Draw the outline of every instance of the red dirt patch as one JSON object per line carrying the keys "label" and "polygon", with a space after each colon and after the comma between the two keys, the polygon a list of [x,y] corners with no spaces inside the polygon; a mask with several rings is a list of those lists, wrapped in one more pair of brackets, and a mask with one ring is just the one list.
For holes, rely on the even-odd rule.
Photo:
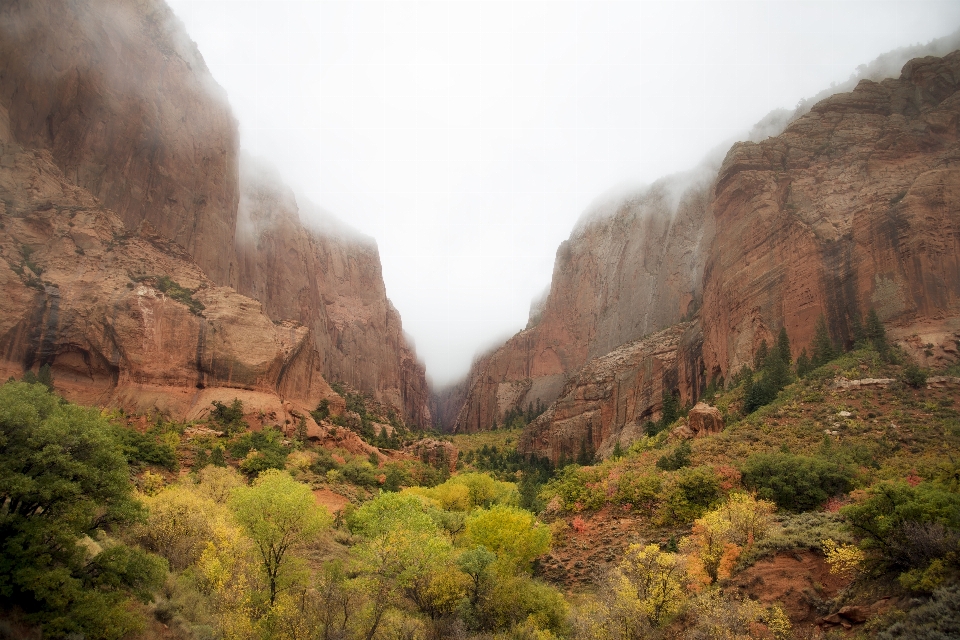
{"label": "red dirt patch", "polygon": [[327,508],[328,512],[332,515],[343,509],[350,502],[347,498],[332,491],[329,489],[326,488],[314,490],[313,493],[317,504],[321,505]]}
{"label": "red dirt patch", "polygon": [[818,606],[833,598],[850,582],[831,573],[829,567],[822,556],[811,551],[801,551],[780,553],[772,557],[760,560],[731,579],[727,589],[747,596],[764,604],[779,603],[794,624],[813,625],[823,612],[818,611]]}

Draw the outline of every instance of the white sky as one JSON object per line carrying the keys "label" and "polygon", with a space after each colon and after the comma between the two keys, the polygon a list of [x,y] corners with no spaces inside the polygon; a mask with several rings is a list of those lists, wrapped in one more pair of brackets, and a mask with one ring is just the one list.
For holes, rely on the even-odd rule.
{"label": "white sky", "polygon": [[443,384],[465,373],[475,353],[524,327],[530,302],[549,285],[556,248],[591,201],[617,185],[642,183],[692,166],[719,142],[745,131],[773,108],[787,107],[849,77],[857,66],[890,49],[946,35],[960,26],[960,1],[908,2],[818,1],[715,2],[369,1],[167,0],[196,42],[215,78],[225,88],[240,124],[242,147],[273,162],[293,188],[378,242],[387,290],[434,383]]}

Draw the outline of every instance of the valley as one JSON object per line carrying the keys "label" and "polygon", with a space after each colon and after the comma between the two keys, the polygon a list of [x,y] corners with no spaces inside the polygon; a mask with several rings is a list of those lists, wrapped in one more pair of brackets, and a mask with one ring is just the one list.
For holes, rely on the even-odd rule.
{"label": "valley", "polygon": [[596,202],[557,249],[550,288],[522,330],[478,356],[464,378],[442,388],[432,385],[386,289],[378,243],[303,196],[268,162],[244,151],[230,105],[177,16],[162,0],[130,0],[118,11],[104,0],[6,3],[0,14],[0,376],[0,637],[9,638],[321,639],[948,638],[960,635],[960,105],[960,35],[890,52],[842,85],[769,118],[692,169]]}

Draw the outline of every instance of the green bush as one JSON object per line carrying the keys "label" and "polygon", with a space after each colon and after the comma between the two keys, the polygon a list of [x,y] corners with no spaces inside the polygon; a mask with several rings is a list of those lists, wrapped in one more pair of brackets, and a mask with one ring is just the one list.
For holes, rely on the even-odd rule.
{"label": "green bush", "polygon": [[923,482],[914,487],[902,482],[884,482],[869,490],[867,499],[857,504],[845,507],[842,511],[855,534],[862,538],[861,547],[875,551],[874,560],[877,567],[882,570],[906,571],[916,569],[925,569],[932,562],[953,554],[955,562],[960,535],[960,495],[937,483]]}
{"label": "green bush", "polygon": [[796,512],[815,510],[822,506],[829,498],[849,492],[853,486],[853,471],[844,465],[824,458],[802,456],[785,453],[762,453],[749,456],[741,470],[743,483],[746,488],[756,491],[759,497],[774,501],[779,508]]}
{"label": "green bush", "polygon": [[670,453],[660,457],[656,463],[656,468],[667,471],[674,471],[680,469],[689,465],[692,451],[689,441],[684,440]]}
{"label": "green bush", "polygon": [[928,372],[914,363],[910,363],[903,369],[902,379],[904,383],[914,388],[922,388],[927,384]]}
{"label": "green bush", "polygon": [[243,405],[241,400],[235,398],[229,406],[228,406],[217,400],[212,401],[213,410],[210,413],[210,419],[223,431],[229,434],[236,433],[246,430],[247,426],[243,419]]}
{"label": "green bush", "polygon": [[179,467],[175,446],[170,443],[162,441],[155,432],[142,434],[132,429],[116,426],[115,439],[120,443],[124,454],[129,464],[144,464],[160,466],[171,471],[176,471]]}
{"label": "green bush", "polygon": [[950,640],[960,637],[960,584],[936,590],[928,600],[915,600],[911,603],[913,607],[907,611],[904,617],[876,636],[878,640]]}
{"label": "green bush", "polygon": [[161,276],[157,278],[157,288],[168,297],[181,303],[188,307],[192,313],[198,315],[206,308],[200,301],[193,298],[194,290],[188,289],[183,287],[167,276]]}

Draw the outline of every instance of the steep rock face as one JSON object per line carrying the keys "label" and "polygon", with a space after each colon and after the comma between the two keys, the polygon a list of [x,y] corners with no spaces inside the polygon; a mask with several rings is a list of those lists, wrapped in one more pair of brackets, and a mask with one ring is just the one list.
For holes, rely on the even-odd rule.
{"label": "steep rock face", "polygon": [[455,424],[443,426],[463,433],[487,429],[510,408],[524,408],[540,400],[546,405],[557,398],[566,380],[590,359],[607,353],[624,343],[675,324],[695,310],[699,302],[703,265],[714,231],[708,208],[716,168],[708,163],[693,171],[665,178],[630,197],[602,205],[581,221],[570,237],[558,249],[551,286],[538,323],[514,336],[498,350],[476,361],[467,379],[467,390]]}
{"label": "steep rock face", "polygon": [[6,110],[0,107],[0,283],[6,301],[0,308],[0,374],[4,377],[46,364],[51,366],[58,391],[79,402],[118,405],[137,411],[157,410],[180,419],[195,419],[209,408],[211,401],[241,397],[247,409],[274,413],[282,427],[297,413],[303,415],[325,397],[335,396],[322,377],[322,362],[308,328],[294,322],[274,323],[262,310],[260,303],[212,282],[183,250],[144,223],[137,232],[129,232],[116,214],[104,208],[91,193],[67,181],[47,150],[25,150],[13,141],[6,127]]}
{"label": "steep rock face", "polygon": [[558,399],[523,431],[517,447],[521,453],[548,457],[555,463],[561,458],[574,459],[582,452],[604,456],[612,452],[618,441],[626,446],[641,435],[643,423],[657,417],[662,408],[662,392],[677,387],[698,388],[703,380],[684,380],[687,371],[694,370],[699,374],[699,367],[684,367],[680,364],[687,359],[699,360],[699,353],[689,351],[699,330],[695,323],[681,323],[645,338],[625,344],[605,355],[594,359],[577,372],[564,387]]}
{"label": "steep rock face", "polygon": [[873,308],[898,336],[928,330],[932,322],[955,332],[960,326],[960,154],[957,129],[960,116],[960,51],[941,58],[928,57],[907,62],[900,77],[879,82],[862,80],[853,91],[822,100],[778,136],[759,143],[738,143],[728,152],[717,181],[714,208],[718,231],[706,266],[702,318],[705,332],[704,358],[711,375],[729,375],[751,360],[754,349],[785,325],[795,352],[810,343],[817,316],[824,313],[834,340],[850,343],[852,320]]}
{"label": "steep rock face", "polygon": [[133,230],[145,220],[163,236],[179,243],[214,282],[223,285],[236,285],[235,260],[231,244],[222,240],[233,237],[238,196],[236,161],[238,149],[237,127],[222,92],[211,77],[197,49],[184,32],[181,24],[162,0],[43,0],[11,0],[0,7],[0,101],[8,106],[13,137],[26,148],[47,149],[68,180],[88,190]]}
{"label": "steep rock face", "polygon": [[278,321],[294,321],[311,328],[318,352],[322,354],[322,369],[326,377],[372,393],[375,399],[395,408],[406,420],[422,426],[432,425],[424,369],[403,334],[400,316],[387,298],[376,243],[370,238],[361,236],[307,202],[300,203],[272,167],[243,155],[241,167],[241,191],[236,242],[239,265],[238,291],[263,302],[265,314]]}
{"label": "steep rock face", "polygon": [[308,231],[301,223],[293,196],[281,186],[259,199],[256,180],[247,188],[245,207],[240,205],[237,127],[224,97],[180,23],[162,0],[53,0],[49,3],[14,0],[0,6],[0,102],[8,111],[9,134],[26,149],[45,149],[66,180],[84,189],[118,216],[128,232],[147,224],[153,235],[179,244],[213,284],[230,287],[263,303],[263,313],[274,322],[295,322],[307,328],[319,371],[330,379],[340,379],[396,408],[410,422],[430,424],[424,371],[402,333],[399,315],[386,298],[377,251],[371,240],[359,240],[341,227]]}

